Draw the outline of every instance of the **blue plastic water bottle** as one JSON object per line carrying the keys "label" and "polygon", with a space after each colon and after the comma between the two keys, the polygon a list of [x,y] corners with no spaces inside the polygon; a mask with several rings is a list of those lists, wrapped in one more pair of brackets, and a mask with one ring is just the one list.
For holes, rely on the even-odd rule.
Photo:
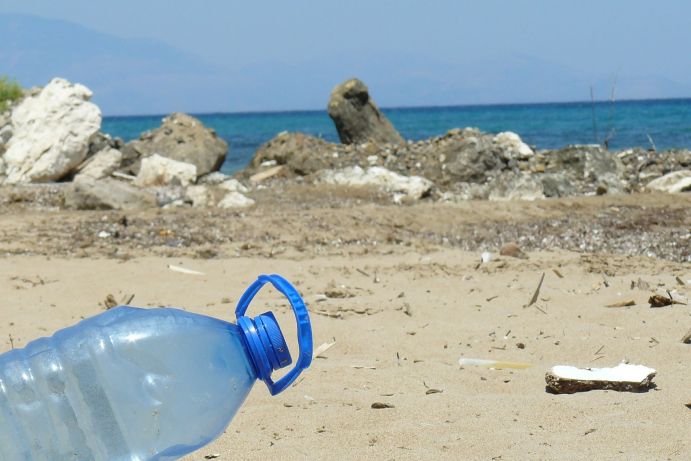
{"label": "blue plastic water bottle", "polygon": [[[118,307],[57,332],[52,337],[35,340],[22,349],[15,349],[0,356],[0,461],[63,460],[83,461],[90,460],[117,461],[174,460],[209,443],[222,433],[245,399],[257,379],[265,381],[272,396],[282,391],[312,362],[312,333],[308,312],[298,292],[289,282],[277,275],[262,275],[244,293],[236,309],[237,324],[172,308],[143,309],[125,306]],[[244,315],[253,297],[267,281],[286,296],[295,314],[300,352],[295,367],[275,383],[271,378],[272,371],[288,366],[292,361],[282,333],[272,313],[267,312],[252,319]]]}

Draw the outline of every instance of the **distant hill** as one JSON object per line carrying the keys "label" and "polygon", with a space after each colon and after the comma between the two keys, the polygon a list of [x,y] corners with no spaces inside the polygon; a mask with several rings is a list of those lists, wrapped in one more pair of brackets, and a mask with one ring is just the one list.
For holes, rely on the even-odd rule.
{"label": "distant hill", "polygon": [[[94,91],[94,100],[106,114],[165,114],[174,111],[193,112],[229,112],[255,110],[324,109],[333,86],[350,77],[357,76],[368,84],[376,101],[382,106],[409,106],[588,100],[590,84],[594,84],[597,99],[609,99],[615,76],[588,75],[575,69],[527,56],[491,56],[481,59],[469,59],[460,54],[441,61],[418,55],[393,54],[363,50],[357,54],[336,54],[310,60],[301,59],[300,49],[280,62],[263,62],[259,55],[254,65],[226,62],[211,63],[160,42],[143,39],[130,40],[98,32],[74,23],[24,15],[0,14],[0,73],[16,78],[25,86],[43,85],[56,75],[85,84]],[[671,81],[659,75],[633,76],[623,72],[617,77],[616,97],[629,99],[691,96],[691,84]]]}

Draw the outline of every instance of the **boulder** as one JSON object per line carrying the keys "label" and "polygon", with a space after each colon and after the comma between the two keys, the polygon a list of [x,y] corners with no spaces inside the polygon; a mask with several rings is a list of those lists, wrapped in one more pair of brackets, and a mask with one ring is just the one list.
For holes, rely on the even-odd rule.
{"label": "boulder", "polygon": [[105,178],[97,180],[87,176],[83,176],[76,179],[68,188],[65,193],[65,206],[69,208],[86,210],[101,209],[131,210],[157,207],[156,197],[151,193],[135,187],[128,183],[109,178]]}
{"label": "boulder", "polygon": [[7,175],[6,182],[13,183],[57,181],[66,176],[86,158],[91,137],[100,130],[101,114],[99,108],[88,100],[92,97],[91,91],[83,85],[71,83],[63,79],[55,78],[39,92],[22,100],[12,113],[13,134],[7,145],[4,156],[7,163]]}
{"label": "boulder", "polygon": [[335,87],[332,91],[328,105],[328,113],[335,125],[340,139],[343,144],[358,144],[370,141],[382,143],[390,143],[401,144],[405,141],[389,121],[381,112],[369,95],[367,86],[361,81],[357,79],[351,79]]}
{"label": "boulder", "polygon": [[321,173],[321,180],[325,183],[329,184],[360,187],[365,186],[375,187],[393,194],[393,199],[395,203],[400,203],[404,200],[417,200],[429,194],[433,185],[432,182],[424,178],[416,176],[409,177],[398,174],[382,167],[371,167],[364,170],[358,166],[336,170],[327,170]]}
{"label": "boulder", "polygon": [[282,132],[274,138],[262,145],[257,151],[249,167],[245,172],[246,176],[253,175],[277,166],[285,165],[292,174],[307,175],[330,166],[330,155],[337,150],[339,146],[315,137],[299,133]]}
{"label": "boulder", "polygon": [[691,170],[680,170],[667,174],[652,181],[647,184],[646,188],[650,190],[655,191],[670,193],[688,192],[691,191]]}
{"label": "boulder", "polygon": [[196,166],[197,175],[201,176],[218,170],[224,162],[228,149],[227,143],[217,135],[215,131],[204,127],[198,119],[182,113],[174,113],[163,119],[162,125],[158,129],[142,134],[139,140],[128,142],[128,158],[132,157],[130,150],[135,152],[138,156],[145,158],[156,154],[174,160],[191,164]]}
{"label": "boulder", "polygon": [[574,185],[574,181],[565,174],[563,173],[546,173],[540,175],[539,178],[542,183],[543,192],[546,197],[563,197],[575,195],[577,194],[577,190]]}
{"label": "boulder", "polygon": [[197,168],[195,165],[175,160],[155,154],[151,156],[143,159],[141,165],[139,172],[135,180],[135,185],[144,187],[149,186],[178,185],[184,187],[194,182],[197,176]]}
{"label": "boulder", "polygon": [[122,160],[122,153],[119,151],[110,147],[106,147],[88,159],[86,163],[80,167],[79,175],[90,177],[94,179],[99,179],[110,176],[115,171],[119,168]]}
{"label": "boulder", "polygon": [[493,140],[499,149],[501,150],[504,157],[509,160],[529,160],[534,154],[532,148],[523,142],[518,134],[506,131],[508,132],[502,132],[495,135]]}
{"label": "boulder", "polygon": [[525,200],[529,201],[545,198],[542,183],[531,174],[523,173],[504,172],[487,185],[490,190],[488,198],[495,201],[514,200]]}
{"label": "boulder", "polygon": [[218,202],[217,206],[220,208],[244,208],[249,207],[255,204],[255,201],[239,192],[229,192]]}

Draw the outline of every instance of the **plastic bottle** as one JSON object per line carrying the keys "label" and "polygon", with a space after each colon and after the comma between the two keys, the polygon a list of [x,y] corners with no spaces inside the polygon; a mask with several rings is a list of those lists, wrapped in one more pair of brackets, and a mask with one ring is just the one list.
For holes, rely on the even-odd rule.
{"label": "plastic bottle", "polygon": [[[245,399],[257,379],[264,380],[273,396],[282,391],[310,364],[312,356],[312,332],[307,310],[297,291],[279,275],[262,275],[245,291],[236,308],[237,324],[172,308],[143,309],[125,306],[115,308],[55,333],[52,337],[35,340],[22,349],[15,349],[0,356],[0,461],[49,460],[92,460],[115,461],[174,460],[207,444],[221,434]],[[267,281],[288,298],[296,317],[300,352],[295,367],[275,384],[271,377],[272,371],[289,365],[292,360],[283,336],[272,313],[268,312],[252,319],[244,315],[252,299]]]}

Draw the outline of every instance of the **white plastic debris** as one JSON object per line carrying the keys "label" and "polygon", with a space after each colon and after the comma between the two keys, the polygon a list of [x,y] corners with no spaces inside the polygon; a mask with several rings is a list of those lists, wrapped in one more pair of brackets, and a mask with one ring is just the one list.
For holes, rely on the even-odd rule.
{"label": "white plastic debris", "polygon": [[621,363],[615,367],[607,368],[580,368],[562,365],[554,366],[545,376],[548,391],[555,393],[573,393],[599,389],[606,390],[637,392],[643,391],[654,387],[652,380],[656,373],[655,369],[646,366]]}

